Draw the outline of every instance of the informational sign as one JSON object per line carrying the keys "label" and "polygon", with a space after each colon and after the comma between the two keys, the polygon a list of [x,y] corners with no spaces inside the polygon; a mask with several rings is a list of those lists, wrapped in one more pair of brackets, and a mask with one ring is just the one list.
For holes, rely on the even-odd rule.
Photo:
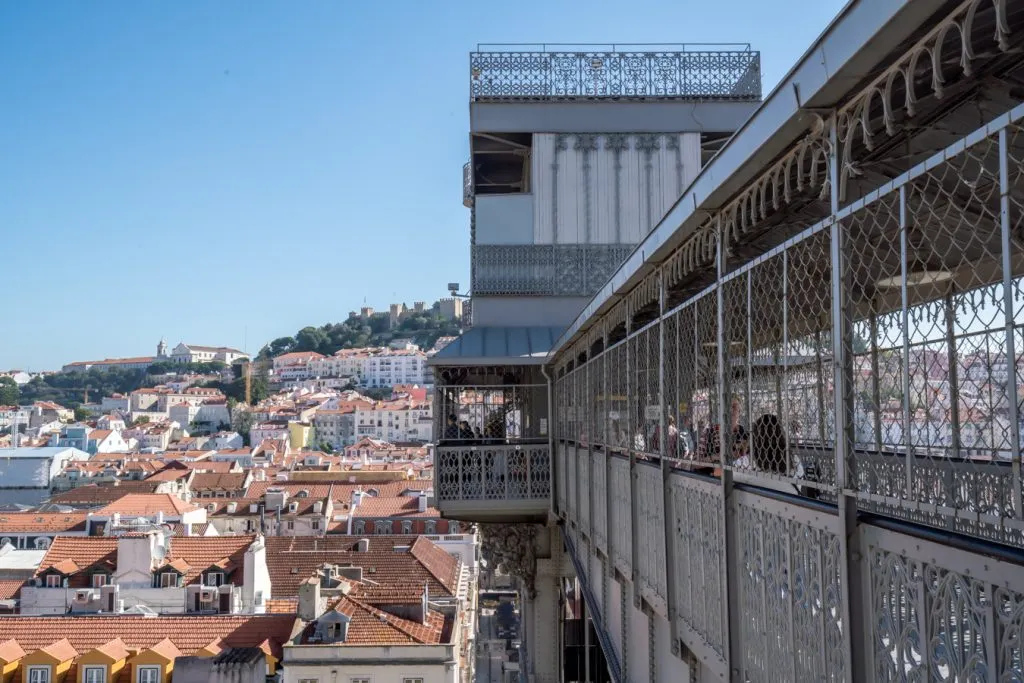
{"label": "informational sign", "polygon": [[661,411],[661,405],[649,405],[645,407],[645,419],[649,421],[655,421],[660,419]]}
{"label": "informational sign", "polygon": [[548,432],[548,422],[547,418],[540,418],[539,423],[540,436],[546,436]]}

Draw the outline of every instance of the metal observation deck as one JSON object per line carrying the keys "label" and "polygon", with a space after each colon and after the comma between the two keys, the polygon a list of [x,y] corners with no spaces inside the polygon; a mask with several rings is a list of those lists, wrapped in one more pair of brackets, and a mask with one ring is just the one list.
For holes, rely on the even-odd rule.
{"label": "metal observation deck", "polygon": [[[1024,401],[1024,102],[1024,0],[975,0],[943,4],[911,1],[851,4],[617,271],[559,340],[542,370],[551,380],[550,411],[523,410],[551,420],[551,513],[556,519],[613,681],[640,681],[695,680],[776,681],[1024,681],[1024,482],[1021,459]],[[446,513],[444,481],[461,515],[494,514],[502,505],[542,507],[535,458],[529,474],[486,452],[482,458],[437,460],[439,507]],[[578,61],[566,85],[545,75],[521,92],[542,97],[591,91]],[[494,78],[473,97],[518,96],[519,90]],[[481,61],[475,80],[497,68]]]}

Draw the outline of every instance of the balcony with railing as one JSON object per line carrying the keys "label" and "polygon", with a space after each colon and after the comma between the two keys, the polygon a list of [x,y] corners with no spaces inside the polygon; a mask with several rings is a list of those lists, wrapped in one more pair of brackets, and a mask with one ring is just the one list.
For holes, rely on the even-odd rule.
{"label": "balcony with railing", "polygon": [[547,385],[535,383],[536,368],[522,367],[460,368],[459,372],[440,370],[435,390],[435,433],[438,437],[435,453],[435,491],[438,508],[445,517],[478,521],[523,521],[544,519],[550,509],[551,483],[550,449],[547,433]]}
{"label": "balcony with railing", "polygon": [[470,55],[470,98],[474,102],[537,101],[562,101],[608,99],[635,100],[699,100],[714,99],[759,100],[761,96],[760,55],[747,44],[613,45],[556,45],[499,44],[481,45]]}

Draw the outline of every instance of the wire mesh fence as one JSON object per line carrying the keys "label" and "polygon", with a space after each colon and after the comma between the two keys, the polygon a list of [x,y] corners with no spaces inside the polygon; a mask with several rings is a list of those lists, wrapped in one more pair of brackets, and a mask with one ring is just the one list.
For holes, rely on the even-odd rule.
{"label": "wire mesh fence", "polygon": [[1023,109],[963,140],[836,214],[837,231],[830,221],[819,223],[718,278],[717,282],[590,359],[579,358],[571,397],[562,406],[586,423],[575,430],[610,448],[704,466],[709,473],[730,469],[738,477],[800,496],[834,501],[837,483],[836,440],[844,440],[846,486],[863,508],[1024,547],[1024,515],[1020,469],[1020,421],[1024,406],[1024,298],[1020,279],[1024,272],[1024,146]]}

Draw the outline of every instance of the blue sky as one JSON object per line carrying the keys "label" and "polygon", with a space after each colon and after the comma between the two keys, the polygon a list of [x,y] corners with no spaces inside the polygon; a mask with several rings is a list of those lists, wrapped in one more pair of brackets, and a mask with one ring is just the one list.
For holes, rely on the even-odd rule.
{"label": "blue sky", "polygon": [[453,279],[468,285],[468,211],[461,204],[461,168],[468,155],[468,54],[478,42],[748,42],[761,51],[765,91],[774,86],[843,5],[842,0],[737,0],[714,2],[518,0],[514,3],[457,0],[327,1],[202,0],[95,2],[0,2],[0,228],[6,296],[0,306],[0,368],[53,369],[72,360],[151,354],[157,341],[258,347],[304,326],[337,321],[363,302],[382,308],[392,301],[435,300]]}

